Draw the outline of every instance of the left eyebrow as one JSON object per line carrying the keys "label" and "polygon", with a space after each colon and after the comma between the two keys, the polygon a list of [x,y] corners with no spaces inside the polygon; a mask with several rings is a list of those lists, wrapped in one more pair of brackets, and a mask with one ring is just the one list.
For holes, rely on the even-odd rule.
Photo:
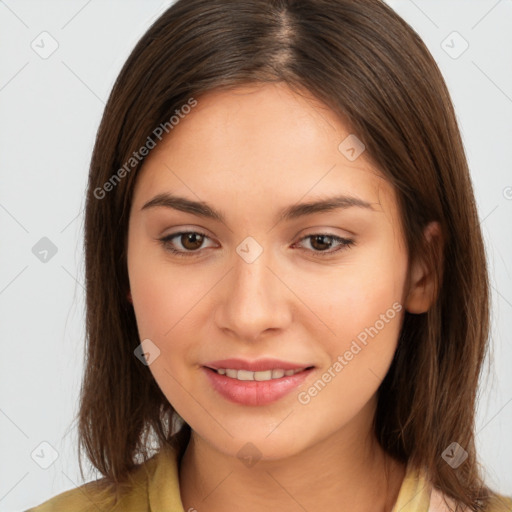
{"label": "left eyebrow", "polygon": [[340,196],[336,196],[322,200],[314,201],[306,203],[301,203],[290,206],[281,211],[278,217],[278,221],[289,220],[304,216],[340,209],[347,209],[353,207],[368,209],[375,211],[371,203],[356,197],[350,196],[342,195]]}
{"label": "left eyebrow", "polygon": [[[353,196],[340,195],[321,200],[304,203],[299,203],[286,207],[277,214],[277,222],[294,219],[301,217],[330,211],[338,209],[347,209],[353,207],[358,207],[375,211],[371,203]],[[156,207],[164,207],[178,210],[225,223],[225,217],[222,213],[206,203],[201,201],[196,201],[168,193],[162,193],[157,195],[149,201],[144,204],[141,210]]]}

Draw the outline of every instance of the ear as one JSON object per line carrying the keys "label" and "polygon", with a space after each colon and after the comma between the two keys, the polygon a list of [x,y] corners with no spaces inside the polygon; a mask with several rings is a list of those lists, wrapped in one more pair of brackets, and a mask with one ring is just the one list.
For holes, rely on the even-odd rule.
{"label": "ear", "polygon": [[[437,290],[436,276],[431,265],[435,265],[439,270],[439,278],[442,279],[442,266],[443,242],[441,229],[438,222],[432,221],[424,228],[425,250],[411,264],[407,297],[405,303],[405,308],[409,313],[418,314],[427,312],[436,300]],[[424,255],[432,254],[432,259],[429,266],[429,259]]]}

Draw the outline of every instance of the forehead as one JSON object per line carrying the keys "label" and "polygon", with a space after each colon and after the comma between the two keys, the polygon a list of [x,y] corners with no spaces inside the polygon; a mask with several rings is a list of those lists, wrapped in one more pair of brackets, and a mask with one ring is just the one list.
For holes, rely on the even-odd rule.
{"label": "forehead", "polygon": [[[139,203],[160,192],[167,191],[202,199],[223,197],[227,207],[231,204],[253,204],[260,209],[264,201],[266,209],[277,203],[288,204],[316,196],[343,192],[378,204],[386,193],[393,202],[393,191],[378,169],[370,163],[363,152],[356,158],[347,158],[346,145],[353,145],[358,152],[361,148],[345,123],[326,106],[311,96],[294,93],[283,83],[250,85],[222,91],[212,91],[196,99],[198,103],[189,114],[181,116],[180,120],[147,157],[137,179],[135,198]],[[257,197],[260,201],[259,205],[254,201]]]}

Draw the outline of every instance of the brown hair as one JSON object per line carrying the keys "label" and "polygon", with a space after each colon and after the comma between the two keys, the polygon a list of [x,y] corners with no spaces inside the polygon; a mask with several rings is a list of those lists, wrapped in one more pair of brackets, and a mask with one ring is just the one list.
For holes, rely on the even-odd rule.
{"label": "brown hair", "polygon": [[[132,470],[149,457],[151,437],[161,446],[172,444],[183,452],[191,431],[186,423],[177,435],[171,426],[176,414],[147,368],[133,354],[140,343],[133,308],[126,298],[129,287],[126,253],[128,219],[136,176],[143,158],[127,169],[125,165],[161,124],[183,105],[209,91],[258,82],[286,82],[296,93],[307,91],[339,115],[366,146],[366,154],[396,189],[410,261],[421,256],[437,278],[437,299],[427,314],[406,314],[392,365],[380,387],[374,429],[381,446],[394,458],[427,469],[434,486],[474,510],[485,510],[493,493],[482,483],[474,443],[475,397],[487,344],[489,319],[487,266],[468,167],[449,93],[437,65],[421,39],[406,22],[380,0],[178,0],[150,27],[131,53],[115,83],[98,132],[90,169],[85,219],[86,306],[87,357],[80,399],[79,424],[79,454],[83,448],[91,462],[117,490],[126,483]],[[468,459],[455,470],[440,455],[454,440],[468,452]],[[439,221],[444,243],[442,254],[424,241],[423,230],[429,221]]]}

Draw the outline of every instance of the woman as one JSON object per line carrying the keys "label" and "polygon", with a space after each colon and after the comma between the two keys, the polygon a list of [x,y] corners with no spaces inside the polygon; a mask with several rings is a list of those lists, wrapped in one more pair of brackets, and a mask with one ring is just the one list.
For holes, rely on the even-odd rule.
{"label": "woman", "polygon": [[448,90],[432,57],[416,33],[380,0],[249,0],[180,0],[170,7],[137,44],[116,81],[99,130],[90,170],[85,226],[88,353],[79,414],[80,446],[104,478],[58,496],[31,510],[176,510],[343,510],[362,511],[511,510],[512,500],[496,494],[481,481],[474,439],[475,394],[487,343],[489,321],[487,267],[468,168]]}

